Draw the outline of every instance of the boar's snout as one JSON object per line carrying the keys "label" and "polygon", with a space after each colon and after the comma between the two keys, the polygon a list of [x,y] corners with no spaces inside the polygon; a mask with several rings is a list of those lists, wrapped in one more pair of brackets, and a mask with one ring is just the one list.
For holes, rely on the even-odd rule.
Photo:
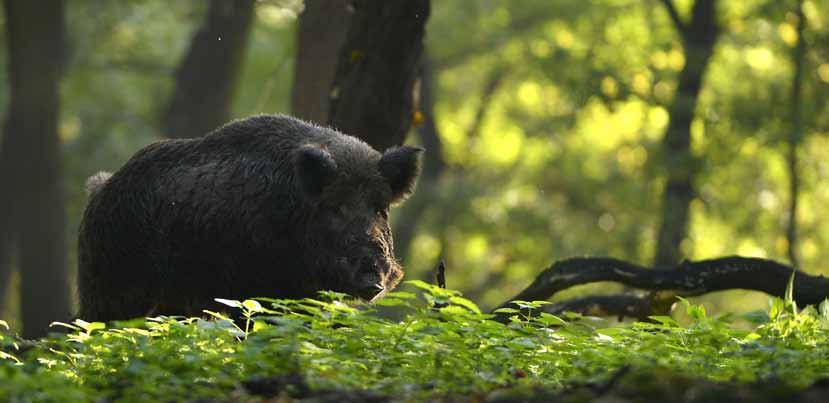
{"label": "boar's snout", "polygon": [[366,253],[361,256],[348,258],[347,261],[348,268],[353,277],[351,281],[352,285],[352,289],[351,293],[355,296],[368,301],[372,301],[384,293],[387,287],[387,277],[390,270],[390,264],[382,256],[378,256],[374,254]]}

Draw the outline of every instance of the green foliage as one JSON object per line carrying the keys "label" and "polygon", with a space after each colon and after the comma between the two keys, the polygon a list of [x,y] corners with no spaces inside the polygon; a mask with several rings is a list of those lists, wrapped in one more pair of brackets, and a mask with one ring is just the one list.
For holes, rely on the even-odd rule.
{"label": "green foliage", "polygon": [[[448,282],[482,305],[494,306],[517,294],[537,272],[557,259],[573,256],[612,256],[647,264],[653,259],[665,174],[661,142],[669,121],[668,108],[675,98],[679,72],[686,65],[681,38],[660,1],[497,1],[478,2],[436,2],[428,28],[427,45],[439,73],[435,116],[449,167],[409,252],[408,268],[429,270],[440,257],[446,261]],[[789,200],[784,140],[791,130],[790,97],[795,1],[718,1],[717,18],[723,30],[706,74],[692,128],[692,148],[697,157],[697,199],[691,204],[691,224],[682,252],[690,259],[736,254],[786,260],[785,220]],[[802,144],[799,238],[803,267],[810,272],[823,272],[829,249],[829,233],[823,230],[821,209],[829,200],[823,178],[827,134],[825,94],[829,91],[829,58],[820,43],[828,38],[829,1],[809,0],[804,2],[808,22],[806,31],[807,51],[803,96],[805,133]],[[707,298],[711,309],[730,310],[763,303],[761,296],[732,294]],[[501,71],[500,80],[488,103],[481,100],[491,77]],[[683,19],[688,22],[693,1],[675,1]],[[579,293],[613,292],[605,284]]]}
{"label": "green foliage", "polygon": [[[560,390],[572,385],[603,382],[625,366],[658,373],[668,367],[673,374],[705,377],[715,381],[750,382],[777,378],[798,389],[829,373],[829,308],[797,310],[791,300],[773,300],[765,318],[752,330],[733,325],[731,316],[710,317],[703,307],[681,300],[692,320],[686,327],[669,317],[655,315],[652,320],[613,328],[594,318],[569,315],[567,321],[549,314],[532,315],[543,308],[544,302],[521,301],[500,313],[515,315],[507,325],[495,321],[458,293],[421,282],[412,282],[421,293],[393,292],[374,307],[349,302],[341,293],[322,293],[319,300],[298,300],[220,301],[234,310],[236,323],[222,313],[211,312],[212,319],[158,317],[111,326],[79,320],[61,325],[71,333],[36,341],[19,340],[4,330],[0,334],[0,400],[5,401],[175,400],[201,398],[243,398],[242,381],[267,377],[297,375],[313,390],[366,390],[416,400],[441,396],[469,396],[504,388]],[[389,320],[377,312],[389,308],[406,310],[403,320]],[[285,393],[300,393],[301,385],[293,385]]]}

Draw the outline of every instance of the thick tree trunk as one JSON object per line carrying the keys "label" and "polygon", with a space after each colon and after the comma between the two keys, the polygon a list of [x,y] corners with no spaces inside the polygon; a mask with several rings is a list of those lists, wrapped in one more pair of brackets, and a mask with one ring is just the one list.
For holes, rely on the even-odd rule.
{"label": "thick tree trunk", "polygon": [[210,0],[205,22],[192,38],[188,52],[177,69],[175,86],[171,100],[161,118],[161,127],[163,135],[170,138],[189,138],[200,137],[228,120],[231,108],[233,95],[241,67],[254,16],[254,0]]}
{"label": "thick tree trunk", "polygon": [[691,136],[690,131],[704,74],[710,60],[719,31],[716,21],[716,0],[696,0],[693,6],[691,23],[685,24],[681,21],[671,0],[663,1],[682,38],[686,63],[679,75],[677,92],[669,110],[670,122],[662,142],[667,178],[663,196],[662,219],[657,238],[655,266],[667,266],[677,263],[682,257],[680,246],[683,239],[687,238],[690,202],[695,198],[694,180],[696,163],[691,151]]}
{"label": "thick tree trunk", "polygon": [[299,18],[296,46],[297,50],[291,101],[292,114],[298,118],[325,125],[328,121],[328,112],[330,101],[330,95],[339,53],[349,29],[352,13],[350,0],[306,0],[305,9]]}
{"label": "thick tree trunk", "polygon": [[21,284],[23,336],[29,338],[45,335],[52,321],[68,320],[70,308],[66,261],[64,192],[62,188],[60,142],[58,131],[59,109],[59,87],[65,47],[64,3],[60,0],[46,0],[35,2],[24,0],[6,0],[4,6],[8,33],[9,67],[11,90],[11,101],[5,126],[4,154],[24,161],[17,166],[4,166],[4,171],[14,170],[7,192],[14,195],[12,210],[15,217],[14,228],[18,234]]}
{"label": "thick tree trunk", "polygon": [[805,55],[805,42],[803,38],[805,26],[805,16],[803,12],[802,0],[798,0],[796,14],[798,18],[797,27],[798,39],[792,57],[794,73],[793,74],[791,94],[791,122],[792,126],[788,140],[788,153],[789,185],[790,201],[788,219],[786,231],[787,243],[787,253],[791,264],[796,268],[801,268],[797,247],[797,219],[800,182],[798,163],[798,148],[802,140],[804,130],[801,112],[803,67]]}
{"label": "thick tree trunk", "polygon": [[329,124],[346,133],[359,137],[376,149],[381,151],[393,146],[402,144],[411,126],[414,109],[414,88],[423,47],[424,28],[430,11],[429,0],[355,0],[355,10],[347,38],[341,50],[331,94]]}

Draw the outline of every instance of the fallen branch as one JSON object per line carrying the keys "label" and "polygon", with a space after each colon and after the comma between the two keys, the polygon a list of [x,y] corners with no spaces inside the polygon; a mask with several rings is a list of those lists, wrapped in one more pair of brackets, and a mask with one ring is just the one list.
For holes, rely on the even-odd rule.
{"label": "fallen branch", "polygon": [[[597,282],[616,282],[639,289],[661,291],[672,295],[695,296],[717,291],[736,289],[760,291],[776,297],[784,297],[789,278],[794,272],[794,299],[799,306],[818,304],[829,297],[829,279],[821,275],[815,276],[800,272],[787,265],[766,259],[732,256],[693,262],[685,261],[672,268],[649,268],[613,258],[572,258],[557,262],[544,271],[523,291],[497,308],[506,307],[514,300],[532,301],[548,299],[557,293],[570,287]],[[577,311],[589,308],[591,304],[614,316],[623,313],[640,308],[647,299],[633,296],[609,296],[605,297],[592,297],[557,304],[563,309],[569,307]],[[647,304],[653,306],[653,300]]]}

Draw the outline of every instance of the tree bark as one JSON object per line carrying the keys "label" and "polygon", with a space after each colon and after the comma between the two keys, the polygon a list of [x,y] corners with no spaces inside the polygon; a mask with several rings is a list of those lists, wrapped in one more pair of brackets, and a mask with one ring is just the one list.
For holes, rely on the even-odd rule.
{"label": "tree bark", "polygon": [[359,137],[380,151],[403,143],[411,126],[414,109],[414,88],[423,47],[424,28],[430,11],[429,0],[355,0],[355,10],[347,38],[341,50],[331,94],[329,124],[345,133]]}
{"label": "tree bark", "polygon": [[[5,0],[4,7],[8,34],[9,66],[11,100],[4,128],[3,156],[3,171],[10,187],[3,189],[15,197],[10,206],[15,219],[2,233],[17,233],[21,276],[21,306],[24,338],[34,338],[46,334],[50,322],[69,319],[70,306],[66,261],[64,192],[62,187],[60,141],[58,132],[59,110],[59,87],[65,56],[65,8],[62,0],[46,0],[35,2],[24,0]],[[2,225],[10,224],[8,219]]]}
{"label": "tree bark", "polygon": [[[9,191],[0,193],[0,312],[5,312],[8,300],[9,284],[13,269],[12,264],[12,254],[15,244],[15,234],[12,225],[11,220],[13,216],[12,203],[13,192]],[[12,174],[12,166],[20,166],[20,164],[14,162],[3,150],[2,138],[0,138],[0,188],[11,190],[11,185],[8,177]]]}
{"label": "tree bark", "polygon": [[229,118],[233,96],[251,29],[254,15],[254,0],[210,0],[206,20],[193,37],[186,55],[177,69],[175,86],[171,100],[162,115],[161,122],[162,135],[169,138],[190,138],[199,137],[226,122]]}
{"label": "tree bark", "polygon": [[350,26],[352,12],[349,0],[306,0],[305,9],[299,18],[296,46],[296,59],[291,97],[291,108],[293,116],[319,124],[326,124],[328,120],[328,112],[330,101],[330,95],[339,53]]}
{"label": "tree bark", "polygon": [[696,196],[694,181],[696,160],[691,151],[691,124],[693,120],[704,73],[709,63],[719,32],[716,20],[716,0],[696,0],[692,9],[692,18],[689,24],[683,24],[670,0],[663,1],[682,39],[686,63],[679,75],[677,93],[669,109],[670,122],[662,142],[667,178],[663,198],[661,225],[658,232],[655,259],[656,266],[667,266],[677,262],[682,258],[681,241],[687,237],[690,203]]}
{"label": "tree bark", "polygon": [[787,253],[791,264],[797,268],[801,267],[797,246],[797,219],[800,182],[798,163],[798,147],[802,141],[804,129],[801,112],[802,98],[802,87],[803,67],[805,55],[805,42],[803,38],[805,27],[805,16],[803,12],[802,0],[798,0],[796,12],[798,19],[796,31],[798,35],[797,43],[792,55],[794,73],[793,74],[791,94],[791,118],[792,126],[788,140],[788,154],[787,158],[789,173],[789,185],[790,201],[786,231],[787,243]]}

